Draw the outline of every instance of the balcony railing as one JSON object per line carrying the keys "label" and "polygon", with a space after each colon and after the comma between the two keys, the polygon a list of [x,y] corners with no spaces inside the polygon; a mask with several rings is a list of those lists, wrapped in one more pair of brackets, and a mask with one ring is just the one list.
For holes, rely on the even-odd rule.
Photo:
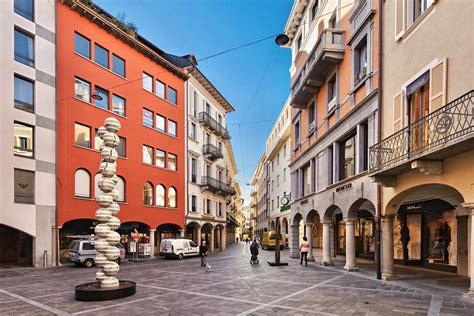
{"label": "balcony railing", "polygon": [[214,132],[220,136],[225,139],[230,139],[230,135],[226,128],[213,118],[212,119],[211,115],[206,112],[200,112],[199,115],[199,122],[205,125],[211,129]]}
{"label": "balcony railing", "polygon": [[393,169],[421,157],[432,160],[440,160],[458,153],[468,150],[474,146],[472,138],[474,135],[474,89],[459,98],[449,103],[443,107],[433,112],[383,140],[370,148],[370,153],[369,172],[373,175],[381,174],[383,172],[388,175],[395,175],[400,172]]}
{"label": "balcony railing", "polygon": [[205,144],[203,147],[203,154],[208,158],[212,160],[216,160],[224,157],[222,151],[217,147],[211,144]]}
{"label": "balcony railing", "polygon": [[201,187],[216,193],[219,194],[226,196],[230,195],[234,195],[236,194],[236,190],[232,186],[228,184],[211,177],[207,176],[206,177],[202,177],[201,182]]}
{"label": "balcony railing", "polygon": [[302,67],[295,80],[291,89],[291,102],[292,106],[300,108],[305,107],[307,103],[321,87],[324,81],[323,79],[331,69],[331,66],[341,62],[343,59],[345,47],[343,30],[329,29],[325,29],[321,34],[313,49],[304,65]]}

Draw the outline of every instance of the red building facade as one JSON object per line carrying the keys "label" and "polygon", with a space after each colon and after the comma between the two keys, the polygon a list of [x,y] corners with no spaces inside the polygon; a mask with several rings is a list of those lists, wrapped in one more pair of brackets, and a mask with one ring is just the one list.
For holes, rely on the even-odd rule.
{"label": "red building facade", "polygon": [[120,193],[119,203],[121,210],[118,216],[122,224],[119,229],[124,245],[130,241],[130,233],[136,230],[142,233],[140,243],[151,244],[151,256],[159,246],[160,239],[170,235],[178,235],[184,226],[185,192],[185,114],[184,83],[187,79],[186,73],[166,60],[162,52],[104,11],[94,5],[87,5],[75,0],[57,1],[57,58],[58,142],[57,157],[58,161],[57,180],[57,223],[59,230],[60,249],[64,257],[70,242],[79,236],[93,233],[95,212],[98,208],[95,198],[98,189],[95,184],[100,162],[100,138],[96,137],[96,129],[101,126],[107,117],[116,117],[122,125],[120,132],[121,144],[117,149],[120,157],[117,161],[118,188]]}

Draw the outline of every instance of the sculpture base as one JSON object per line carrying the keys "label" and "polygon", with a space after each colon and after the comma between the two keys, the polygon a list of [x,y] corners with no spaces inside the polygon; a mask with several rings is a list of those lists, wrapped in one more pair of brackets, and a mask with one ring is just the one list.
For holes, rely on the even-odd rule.
{"label": "sculpture base", "polygon": [[271,266],[288,266],[288,263],[284,262],[269,261],[268,264]]}
{"label": "sculpture base", "polygon": [[119,287],[116,288],[104,289],[100,287],[100,282],[95,282],[80,284],[75,287],[75,299],[79,301],[99,301],[112,300],[127,297],[136,294],[136,283],[132,281],[119,281]]}

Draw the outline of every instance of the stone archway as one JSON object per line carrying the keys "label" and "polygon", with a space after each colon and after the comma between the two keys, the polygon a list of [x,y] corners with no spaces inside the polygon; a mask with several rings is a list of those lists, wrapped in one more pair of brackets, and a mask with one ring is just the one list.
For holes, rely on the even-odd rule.
{"label": "stone archway", "polygon": [[208,247],[209,251],[213,252],[215,243],[214,242],[214,226],[210,223],[204,223],[201,228],[200,231],[200,237],[201,243],[205,241],[205,242]]}
{"label": "stone archway", "polygon": [[282,233],[285,240],[285,247],[288,247],[289,245],[288,240],[289,236],[289,226],[288,219],[285,217],[283,217],[282,222],[281,229],[282,227]]}
{"label": "stone archway", "polygon": [[268,230],[273,231],[275,230],[275,222],[272,220],[270,224],[270,229]]}
{"label": "stone archway", "polygon": [[355,252],[357,257],[373,260],[375,259],[375,246],[376,248],[375,237],[376,224],[375,220],[376,210],[375,205],[371,200],[360,198],[353,203],[349,208],[346,217],[350,220],[354,220],[355,238]]}
{"label": "stone archway", "polygon": [[0,240],[3,242],[0,242],[0,264],[6,264],[33,266],[33,237],[19,230],[12,227],[0,224]]}
{"label": "stone archway", "polygon": [[305,225],[305,232],[304,234],[308,241],[310,245],[310,251],[308,254],[308,260],[314,260],[313,253],[314,248],[322,248],[322,225],[320,219],[319,213],[313,209],[307,215],[304,221]]}
{"label": "stone archway", "polygon": [[59,229],[59,262],[67,262],[68,258],[68,252],[69,246],[73,240],[78,239],[86,239],[90,237],[94,232],[94,228],[96,223],[94,219],[82,218],[84,219],[76,219],[65,222]]}
{"label": "stone archway", "polygon": [[214,242],[213,248],[215,249],[219,249],[223,252],[226,248],[226,226],[222,224],[217,224],[214,228],[214,233],[213,244]]}
{"label": "stone archway", "polygon": [[289,238],[290,250],[290,258],[299,258],[299,249],[300,239],[302,238],[304,231],[304,221],[303,217],[300,213],[296,213],[292,218],[291,221]]}
{"label": "stone archway", "polygon": [[200,239],[201,233],[201,227],[199,224],[199,223],[193,221],[187,224],[186,227],[185,237],[186,237],[192,240],[198,245],[202,244],[201,243],[201,237]]}
{"label": "stone archway", "polygon": [[393,267],[394,261],[402,264],[419,265],[430,268],[453,272],[466,277],[469,273],[469,256],[474,261],[474,254],[469,252],[468,245],[472,236],[468,229],[468,222],[470,214],[469,209],[463,207],[465,200],[461,193],[456,189],[448,185],[432,183],[411,187],[401,192],[388,201],[383,209],[382,226],[382,277],[387,280],[397,278]]}

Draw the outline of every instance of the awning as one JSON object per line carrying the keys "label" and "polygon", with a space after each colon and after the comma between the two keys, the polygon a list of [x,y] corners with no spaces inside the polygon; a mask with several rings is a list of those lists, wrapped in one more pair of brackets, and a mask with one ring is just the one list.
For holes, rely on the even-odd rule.
{"label": "awning", "polygon": [[407,86],[406,91],[406,95],[408,96],[415,92],[415,91],[419,89],[423,86],[429,81],[430,73],[431,72],[427,71],[413,82],[409,85]]}

